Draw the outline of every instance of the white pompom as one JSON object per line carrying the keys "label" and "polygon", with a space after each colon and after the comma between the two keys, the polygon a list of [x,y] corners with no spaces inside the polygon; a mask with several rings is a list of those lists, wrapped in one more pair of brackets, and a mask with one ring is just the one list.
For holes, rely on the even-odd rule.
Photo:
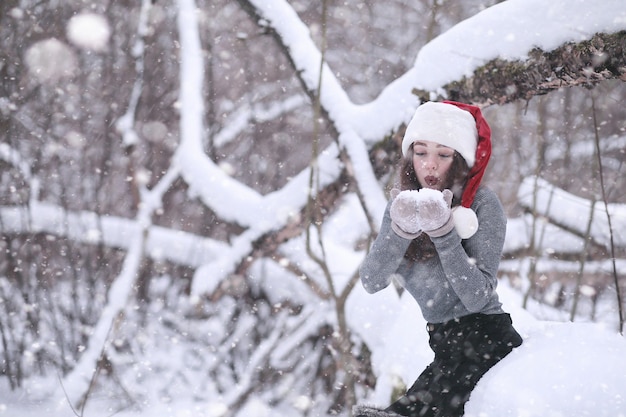
{"label": "white pompom", "polygon": [[475,234],[478,228],[478,222],[477,217],[474,211],[469,208],[459,206],[454,208],[452,214],[455,228],[459,236],[463,239],[467,239]]}

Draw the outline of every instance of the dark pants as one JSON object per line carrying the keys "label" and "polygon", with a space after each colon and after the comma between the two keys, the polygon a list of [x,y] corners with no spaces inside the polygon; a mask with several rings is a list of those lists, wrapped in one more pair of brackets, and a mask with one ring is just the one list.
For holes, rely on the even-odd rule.
{"label": "dark pants", "polygon": [[494,315],[473,314],[443,323],[428,325],[430,347],[435,353],[435,359],[422,373],[406,394],[386,409],[404,416],[415,417],[452,417],[463,416],[464,406],[477,382],[486,372],[515,348],[522,344],[522,338],[513,327],[508,313]]}

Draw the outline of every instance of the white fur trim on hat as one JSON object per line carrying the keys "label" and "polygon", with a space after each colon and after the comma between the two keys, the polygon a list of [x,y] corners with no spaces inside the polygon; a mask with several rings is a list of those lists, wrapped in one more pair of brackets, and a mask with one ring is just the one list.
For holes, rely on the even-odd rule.
{"label": "white fur trim on hat", "polygon": [[416,141],[431,141],[454,149],[464,158],[470,168],[474,165],[478,138],[476,122],[472,114],[452,104],[436,102],[426,102],[418,107],[406,130],[402,143],[402,152],[405,157],[411,145]]}

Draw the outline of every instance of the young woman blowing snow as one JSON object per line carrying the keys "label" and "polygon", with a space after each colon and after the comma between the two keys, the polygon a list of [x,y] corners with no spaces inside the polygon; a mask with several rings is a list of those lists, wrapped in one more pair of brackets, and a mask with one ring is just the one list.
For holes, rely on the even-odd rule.
{"label": "young woman blowing snow", "polygon": [[388,286],[394,276],[416,300],[428,324],[429,344],[435,354],[433,362],[426,368],[407,392],[385,410],[364,406],[355,406],[355,416],[455,417],[463,415],[465,405],[473,388],[484,373],[523,342],[514,328],[509,315],[503,311],[496,290],[496,277],[505,237],[506,219],[503,209],[495,193],[480,184],[491,153],[491,135],[490,128],[477,107],[459,102],[428,102],[419,106],[408,126],[402,143],[403,161],[400,182],[401,191],[394,190],[383,219],[380,231],[360,269],[362,283],[368,292],[374,293]]}

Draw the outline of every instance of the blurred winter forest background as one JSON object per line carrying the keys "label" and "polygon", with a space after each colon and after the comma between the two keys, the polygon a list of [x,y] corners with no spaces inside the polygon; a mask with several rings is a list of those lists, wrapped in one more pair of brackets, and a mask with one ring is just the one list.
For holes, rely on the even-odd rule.
{"label": "blurred winter forest background", "polygon": [[[273,28],[247,0],[131,0],[74,1],[2,0],[0,8],[0,381],[14,391],[25,390],[32,381],[52,379],[79,407],[91,395],[111,396],[121,408],[184,397],[207,402],[220,397],[215,414],[233,416],[254,398],[275,405],[290,401],[307,416],[317,412],[342,413],[373,381],[367,344],[351,331],[345,308],[347,298],[358,284],[355,266],[339,278],[327,262],[333,247],[322,243],[322,232],[332,227],[333,215],[346,207],[368,213],[369,230],[352,240],[352,252],[362,257],[379,224],[355,178],[362,166],[338,139],[339,128]],[[619,298],[626,285],[615,264],[626,259],[624,239],[612,239],[615,229],[593,234],[593,214],[567,224],[532,205],[538,198],[519,198],[521,185],[577,197],[594,207],[625,205],[626,84],[618,78],[563,87],[502,102],[483,97],[484,112],[493,129],[493,157],[485,182],[499,194],[510,218],[523,222],[522,243],[508,243],[500,276],[520,292],[524,302],[539,302],[559,309],[562,320],[605,321],[616,327],[622,322]],[[351,102],[367,104],[410,68],[422,46],[458,23],[499,2],[484,0],[371,0],[288,1]],[[370,165],[382,192],[388,192],[394,180],[401,124],[366,142]],[[196,18],[202,85],[194,91],[182,91],[197,73],[184,70],[181,54],[185,6]],[[288,210],[282,221],[270,222],[268,214],[283,199]],[[184,100],[200,92],[201,101]],[[185,120],[201,128],[186,130]]]}

